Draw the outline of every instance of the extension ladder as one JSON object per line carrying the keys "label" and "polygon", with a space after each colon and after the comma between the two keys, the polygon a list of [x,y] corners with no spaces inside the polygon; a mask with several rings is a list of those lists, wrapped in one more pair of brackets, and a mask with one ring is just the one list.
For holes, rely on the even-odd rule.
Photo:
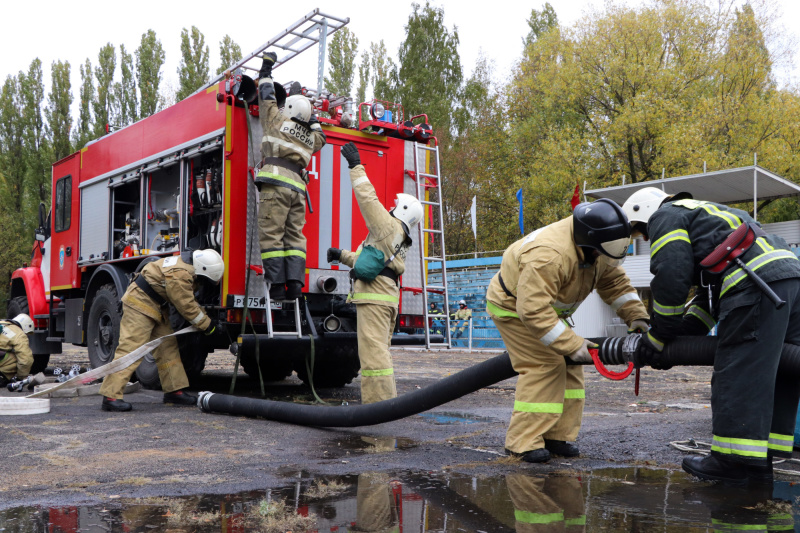
{"label": "extension ladder", "polygon": [[300,316],[300,298],[293,300],[280,300],[283,305],[292,303],[294,307],[295,331],[275,331],[273,327],[272,312],[272,301],[269,293],[270,285],[268,282],[266,285],[266,316],[268,331],[268,338],[272,339],[277,336],[295,336],[298,338],[302,338],[302,324]]}

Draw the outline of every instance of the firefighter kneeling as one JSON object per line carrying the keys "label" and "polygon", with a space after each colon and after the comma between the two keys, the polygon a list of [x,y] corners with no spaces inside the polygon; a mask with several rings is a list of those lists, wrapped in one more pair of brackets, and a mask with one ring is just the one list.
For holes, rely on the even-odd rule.
{"label": "firefighter kneeling", "polygon": [[[213,333],[217,325],[215,320],[207,316],[195,299],[193,287],[197,275],[206,277],[215,283],[219,282],[224,272],[224,262],[216,251],[208,249],[193,252],[191,265],[186,263],[178,256],[167,257],[147,264],[134,279],[122,299],[123,313],[120,329],[120,340],[115,352],[115,359],[119,359],[149,341],[173,333],[168,317],[168,304],[172,304],[185,319],[208,335]],[[185,391],[189,384],[180,356],[176,339],[170,336],[153,352],[164,394],[163,402],[181,405],[194,405],[197,397]],[[139,365],[140,361],[105,378],[100,393],[104,397],[101,408],[106,411],[131,411],[131,404],[122,400],[124,387]]]}
{"label": "firefighter kneeling", "polygon": [[26,314],[20,314],[12,319],[0,321],[0,387],[4,387],[12,378],[22,379],[28,376],[34,360],[28,341],[27,336],[34,331],[34,325],[32,319]]}

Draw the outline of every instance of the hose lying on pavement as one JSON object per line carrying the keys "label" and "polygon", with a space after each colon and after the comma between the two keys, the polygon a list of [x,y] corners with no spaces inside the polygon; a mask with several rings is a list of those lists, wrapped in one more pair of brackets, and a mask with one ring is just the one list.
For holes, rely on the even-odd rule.
{"label": "hose lying on pavement", "polygon": [[[427,387],[392,399],[365,405],[326,407],[240,397],[201,391],[198,400],[198,406],[202,411],[260,418],[306,426],[327,427],[355,427],[379,424],[418,414],[485,387],[515,376],[508,353],[504,353],[470,367]],[[682,337],[674,340],[665,347],[663,359],[664,366],[713,366],[717,337]],[[599,345],[600,360],[605,364],[627,364],[632,358],[641,335],[631,335],[625,338],[604,338],[588,339]],[[784,344],[779,371],[800,376],[800,346]]]}

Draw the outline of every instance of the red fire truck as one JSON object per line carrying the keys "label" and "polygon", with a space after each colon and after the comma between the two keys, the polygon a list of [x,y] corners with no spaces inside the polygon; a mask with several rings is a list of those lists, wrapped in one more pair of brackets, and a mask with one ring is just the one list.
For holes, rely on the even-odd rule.
{"label": "red fire truck", "polygon": [[[243,85],[250,81],[239,69],[236,76],[216,80],[190,97],[147,118],[106,135],[52,166],[52,206],[41,206],[31,264],[12,273],[8,317],[24,311],[34,318],[36,330],[30,341],[36,360],[34,371],[45,368],[50,354],[60,353],[63,342],[86,347],[93,368],[111,361],[118,341],[122,298],[133,274],[155,258],[209,248],[219,250],[227,268],[217,293],[196,295],[203,305],[226,326],[226,332],[209,338],[198,334],[178,336],[183,362],[190,378],[200,375],[209,351],[233,346],[246,373],[277,381],[296,371],[301,379],[309,381],[305,357],[314,351],[313,383],[320,386],[342,386],[358,374],[355,307],[345,301],[350,288],[347,268],[326,263],[327,247],[353,249],[368,233],[353,195],[346,162],[340,155],[340,147],[351,141],[357,144],[369,176],[385,206],[391,206],[396,193],[421,194],[416,179],[424,175],[429,187],[439,161],[426,116],[402,120],[402,107],[376,101],[355,106],[351,99],[301,88],[296,82],[286,86],[305,93],[326,117],[321,119],[328,143],[309,163],[309,210],[304,232],[308,240],[304,304],[297,306],[275,302],[266,310],[266,285],[257,271],[261,263],[257,232],[255,175],[262,135],[256,102],[248,103]],[[402,285],[398,333],[423,328],[427,314],[427,297],[420,244],[423,231],[408,254]],[[150,354],[136,372],[144,386],[158,387],[157,369]],[[396,343],[426,343],[427,332],[422,336],[396,334]],[[239,336],[245,302],[252,316],[245,335]],[[183,327],[181,316],[174,314],[173,327]]]}

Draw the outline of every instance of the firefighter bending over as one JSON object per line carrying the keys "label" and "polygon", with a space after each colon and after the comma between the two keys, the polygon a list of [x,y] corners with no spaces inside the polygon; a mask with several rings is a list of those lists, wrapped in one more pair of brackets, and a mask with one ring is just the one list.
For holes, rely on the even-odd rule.
{"label": "firefighter bending over", "polygon": [[[122,299],[123,309],[119,343],[115,351],[115,359],[121,358],[147,342],[173,333],[169,318],[169,304],[173,305],[181,316],[207,335],[214,333],[217,323],[204,312],[195,299],[194,286],[197,276],[202,276],[218,284],[224,272],[224,264],[221,257],[214,249],[193,251],[192,264],[187,264],[178,256],[170,256],[147,264],[133,280]],[[180,356],[176,337],[168,337],[153,351],[162,388],[164,403],[183,405],[195,405],[197,397],[183,390],[190,386]],[[102,409],[106,411],[131,411],[131,404],[122,400],[124,388],[142,360],[106,377],[99,392],[103,396]]]}
{"label": "firefighter bending over", "polygon": [[305,221],[307,175],[305,168],[309,163],[313,154],[325,145],[326,139],[310,101],[302,95],[293,95],[280,102],[272,79],[272,68],[277,58],[276,52],[264,54],[258,82],[259,118],[263,130],[262,147],[262,164],[255,180],[259,189],[259,238],[265,278],[270,287],[270,297],[275,300],[296,299],[300,297],[305,278],[306,250],[306,239],[303,233]]}
{"label": "firefighter bending over", "polygon": [[[651,261],[653,306],[652,329],[643,337],[636,355],[637,363],[665,369],[662,352],[665,345],[678,335],[706,335],[716,322],[718,339],[712,384],[712,446],[710,456],[685,458],[682,465],[684,470],[702,479],[717,480],[736,485],[771,485],[773,480],[772,457],[791,457],[800,387],[797,379],[777,372],[783,344],[800,344],[800,262],[782,237],[766,234],[745,211],[715,203],[695,200],[685,193],[670,196],[653,186],[633,193],[623,206],[634,231],[651,240]],[[739,258],[786,303],[779,310],[761,291],[747,274],[733,262],[717,275],[703,269],[700,264],[741,224],[751,224],[753,246]],[[692,286],[700,287],[698,296],[683,313]]]}
{"label": "firefighter bending over", "polygon": [[0,387],[4,387],[12,378],[23,379],[27,377],[34,362],[34,358],[29,346],[28,337],[34,330],[34,323],[28,314],[20,314],[12,319],[0,320]]}
{"label": "firefighter bending over", "polygon": [[347,143],[341,150],[342,155],[348,162],[353,190],[369,233],[355,252],[330,247],[327,253],[328,262],[340,261],[353,269],[350,276],[355,278],[354,288],[347,300],[357,307],[357,329],[358,351],[362,371],[361,392],[362,403],[366,404],[393,398],[397,396],[391,357],[389,348],[399,306],[399,278],[405,270],[404,263],[407,251],[412,243],[411,232],[421,219],[423,211],[420,202],[413,196],[401,193],[397,195],[396,207],[388,212],[381,203],[361,164],[358,150],[353,143]]}
{"label": "firefighter bending over", "polygon": [[504,446],[508,452],[532,463],[547,462],[552,454],[571,457],[580,455],[578,448],[570,442],[576,439],[580,429],[585,396],[583,369],[580,365],[567,365],[566,357],[578,363],[592,362],[589,350],[594,345],[575,333],[568,322],[578,307],[593,290],[628,324],[630,330],[647,330],[648,313],[620,265],[626,256],[630,234],[629,223],[620,207],[610,200],[602,199],[595,202],[577,205],[572,216],[533,232],[510,246],[504,253],[500,269],[490,282],[487,293],[487,309],[501,334],[515,371],[519,373],[515,394],[515,402]]}

